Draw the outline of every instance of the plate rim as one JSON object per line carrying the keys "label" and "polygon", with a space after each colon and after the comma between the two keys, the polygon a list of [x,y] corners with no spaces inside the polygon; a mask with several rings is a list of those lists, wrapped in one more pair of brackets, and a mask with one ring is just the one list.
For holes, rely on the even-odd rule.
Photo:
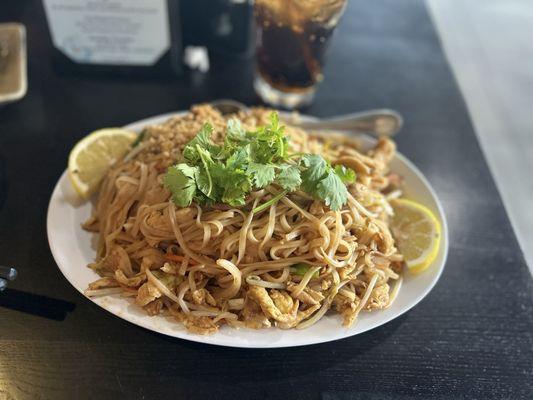
{"label": "plate rim", "polygon": [[[85,295],[82,289],[78,288],[69,278],[69,270],[59,262],[59,252],[54,243],[51,224],[51,217],[54,201],[58,196],[62,182],[68,179],[68,172],[66,168],[57,181],[51,194],[46,213],[47,237],[49,247],[55,262],[60,271],[69,284],[85,298],[110,314],[118,318],[156,333],[171,337],[203,344],[237,348],[258,348],[256,349],[298,347],[331,342],[355,336],[384,325],[406,313],[422,301],[433,289],[441,277],[447,262],[449,250],[449,235],[447,219],[442,204],[433,187],[416,165],[400,152],[396,152],[396,157],[410,169],[422,183],[431,196],[435,203],[441,224],[441,244],[443,251],[441,265],[438,272],[424,289],[416,298],[416,300],[399,312],[388,317],[378,323],[367,327],[357,332],[339,329],[337,334],[325,337],[318,341],[314,339],[307,340],[303,334],[296,344],[286,343],[269,345],[265,344],[256,345],[248,342],[241,343],[238,339],[233,342],[216,337],[216,333],[210,336],[190,334],[185,331],[178,331],[171,333],[160,330],[147,320],[133,320],[126,314],[119,315],[93,299]],[[146,118],[124,125],[124,129],[133,129],[139,125],[153,124],[155,119],[163,120],[171,117],[186,114],[187,110],[178,111],[165,113]],[[317,118],[309,115],[300,115],[301,118],[312,119]],[[205,340],[208,336],[211,340]],[[281,114],[290,115],[285,113]]]}

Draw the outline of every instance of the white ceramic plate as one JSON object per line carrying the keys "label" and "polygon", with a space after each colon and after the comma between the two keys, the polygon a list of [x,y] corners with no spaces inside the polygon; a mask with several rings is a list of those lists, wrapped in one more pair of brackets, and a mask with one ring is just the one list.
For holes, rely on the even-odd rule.
{"label": "white ceramic plate", "polygon": [[[442,207],[433,189],[419,170],[399,153],[392,162],[391,169],[405,178],[407,197],[424,204],[438,216],[442,224],[442,237],[440,251],[434,263],[424,273],[414,276],[406,273],[402,287],[395,302],[387,309],[374,311],[370,313],[362,313],[352,328],[343,328],[339,315],[327,315],[312,327],[302,330],[282,330],[274,328],[258,330],[222,328],[214,335],[204,336],[188,333],[182,325],[162,316],[149,317],[130,300],[118,295],[89,299],[106,310],[127,321],[159,333],[192,341],[225,346],[249,348],[274,348],[307,345],[331,341],[355,335],[377,327],[403,314],[423,299],[435,285],[444,268],[448,250],[448,229]],[[47,229],[49,244],[53,255],[61,271],[69,282],[81,293],[87,288],[88,284],[98,278],[97,274],[85,266],[94,261],[94,235],[81,229],[81,225],[90,215],[92,206],[90,202],[80,202],[72,189],[65,171],[57,183],[50,200],[47,218]],[[171,113],[143,120],[126,126],[127,129],[139,131],[146,125],[161,123],[171,116],[182,113]]]}

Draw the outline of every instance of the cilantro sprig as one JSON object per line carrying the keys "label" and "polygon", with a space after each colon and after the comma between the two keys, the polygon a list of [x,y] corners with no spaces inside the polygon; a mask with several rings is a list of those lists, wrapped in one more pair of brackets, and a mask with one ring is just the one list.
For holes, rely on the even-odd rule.
{"label": "cilantro sprig", "polygon": [[180,162],[168,169],[164,179],[164,184],[172,194],[173,203],[181,207],[187,207],[193,202],[200,204],[211,204],[224,203],[233,206],[242,206],[251,191],[261,189],[273,184],[281,188],[281,192],[253,210],[259,212],[267,208],[288,193],[300,189],[322,201],[333,210],[339,210],[346,203],[348,194],[346,185],[355,181],[355,171],[340,165],[334,167],[321,156],[314,154],[290,154],[288,138],[284,133],[284,126],[280,125],[278,114],[273,112],[267,125],[252,132],[246,131],[237,119],[228,120],[224,143],[219,145],[212,142],[213,127],[208,123],[204,124],[196,136],[184,147]]}

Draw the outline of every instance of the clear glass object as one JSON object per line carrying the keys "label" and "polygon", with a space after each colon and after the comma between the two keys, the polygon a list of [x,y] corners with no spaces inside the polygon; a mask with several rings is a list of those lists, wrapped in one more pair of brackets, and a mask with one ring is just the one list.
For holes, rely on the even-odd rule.
{"label": "clear glass object", "polygon": [[332,35],[346,5],[346,0],[256,0],[254,8],[257,30],[257,65],[254,81],[254,88],[262,100],[271,105],[290,109],[302,107],[312,102],[318,83],[323,80],[323,69],[326,51]]}

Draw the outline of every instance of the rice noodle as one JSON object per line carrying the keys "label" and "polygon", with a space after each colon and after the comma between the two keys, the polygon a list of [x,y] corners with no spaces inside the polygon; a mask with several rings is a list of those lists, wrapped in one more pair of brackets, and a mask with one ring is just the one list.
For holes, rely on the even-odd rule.
{"label": "rice noodle", "polygon": [[119,287],[113,287],[115,288],[111,288],[97,289],[91,290],[89,289],[84,291],[84,294],[89,297],[93,297],[106,296],[114,294],[118,294],[123,292],[123,289]]}
{"label": "rice noodle", "polygon": [[241,287],[242,277],[241,271],[231,262],[227,260],[223,259],[216,260],[218,265],[226,270],[232,275],[233,279],[232,285],[222,290],[217,292],[218,297],[225,298],[231,298],[235,296],[239,291]]}
{"label": "rice noodle", "polygon": [[248,275],[245,280],[250,285],[260,286],[265,288],[278,289],[286,289],[286,284],[280,283],[270,282],[262,280],[259,276],[255,275]]}

